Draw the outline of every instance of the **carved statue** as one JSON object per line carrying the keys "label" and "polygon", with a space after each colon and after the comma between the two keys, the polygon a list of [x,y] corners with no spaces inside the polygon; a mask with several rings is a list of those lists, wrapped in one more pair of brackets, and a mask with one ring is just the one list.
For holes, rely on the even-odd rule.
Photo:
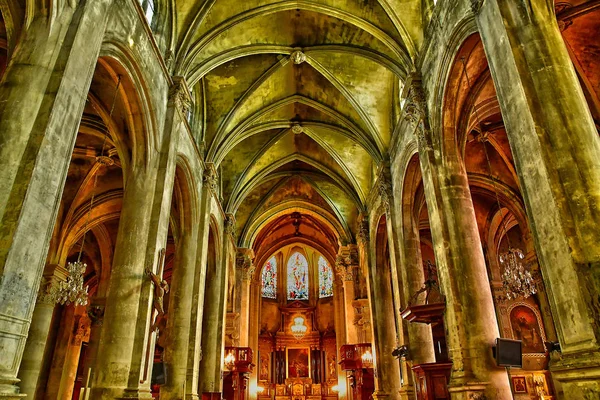
{"label": "carved statue", "polygon": [[331,356],[329,360],[329,373],[328,375],[330,380],[334,380],[336,375],[336,368],[335,357],[333,356]]}
{"label": "carved statue", "polygon": [[166,280],[161,280],[161,278],[147,269],[146,273],[150,278],[154,285],[154,292],[153,307],[158,313],[154,322],[151,327],[151,332],[157,330],[165,316],[163,302],[165,294],[169,292],[169,286]]}

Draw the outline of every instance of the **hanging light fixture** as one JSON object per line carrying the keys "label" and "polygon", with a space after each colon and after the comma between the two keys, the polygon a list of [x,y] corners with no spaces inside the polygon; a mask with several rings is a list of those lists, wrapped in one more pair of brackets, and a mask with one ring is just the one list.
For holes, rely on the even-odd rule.
{"label": "hanging light fixture", "polygon": [[[84,275],[88,265],[82,261],[82,257],[87,233],[95,198],[98,178],[97,171],[94,176],[94,180],[90,202],[85,224],[84,231],[77,261],[68,263],[66,268],[68,273],[66,280],[59,283],[51,292],[51,298],[57,304],[65,305],[73,304],[77,306],[85,306],[88,302],[88,286],[84,286]],[[109,157],[105,156],[105,149],[108,133],[108,127],[105,131],[100,155],[96,157],[95,161],[104,166],[114,165],[114,161]],[[111,120],[115,106],[117,95],[121,82],[121,76],[119,75],[118,80],[113,97],[108,119]]]}
{"label": "hanging light fixture", "polygon": [[[507,241],[508,249],[499,255],[499,260],[503,269],[502,274],[502,280],[503,290],[507,300],[513,300],[519,297],[527,298],[537,292],[536,285],[531,273],[528,268],[524,263],[525,256],[522,250],[512,246],[510,238],[508,234],[507,224],[499,198],[498,189],[495,180],[492,175],[492,168],[486,144],[489,136],[481,131],[478,139],[482,144],[488,168],[489,176],[491,182],[494,190],[496,201],[500,214],[503,234]],[[463,56],[461,60],[469,89],[472,89],[466,67],[465,59]],[[482,131],[482,127],[476,106],[474,110],[477,125]]]}
{"label": "hanging light fixture", "polygon": [[307,327],[304,323],[304,318],[299,316],[299,317],[294,318],[294,325],[292,325],[290,329],[291,329],[293,335],[297,340],[301,340],[305,335],[307,331]]}

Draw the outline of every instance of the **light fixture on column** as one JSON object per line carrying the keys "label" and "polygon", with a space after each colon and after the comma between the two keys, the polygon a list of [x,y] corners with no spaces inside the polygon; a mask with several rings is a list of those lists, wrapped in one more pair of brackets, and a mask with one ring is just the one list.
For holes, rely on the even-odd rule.
{"label": "light fixture on column", "polygon": [[373,356],[370,350],[368,348],[362,355],[361,357],[362,363],[363,368],[371,368],[373,365]]}
{"label": "light fixture on column", "polygon": [[[489,178],[492,184],[498,209],[499,209],[503,234],[507,241],[508,246],[508,250],[499,255],[499,259],[500,263],[503,268],[502,275],[502,283],[505,296],[507,300],[512,300],[522,296],[526,298],[536,293],[536,285],[531,273],[524,263],[525,257],[523,251],[518,248],[512,246],[510,238],[508,234],[507,224],[499,198],[498,190],[496,182],[492,175],[492,169],[486,144],[489,139],[487,133],[483,133],[483,130],[476,106],[474,110],[477,125],[481,131],[478,139],[482,144],[488,168]],[[470,80],[467,71],[464,56],[461,60],[469,89],[471,89]]]}
{"label": "light fixture on column", "polygon": [[293,335],[297,340],[301,340],[305,335],[307,331],[307,327],[304,323],[304,318],[299,316],[294,318],[294,325],[292,325],[290,329],[291,329]]}
{"label": "light fixture on column", "polygon": [[230,352],[225,356],[224,361],[225,368],[231,371],[234,368],[236,359],[235,360],[235,356],[233,352]]}
{"label": "light fixture on column", "polygon": [[[84,286],[84,275],[88,265],[82,261],[82,256],[91,215],[95,199],[98,176],[97,171],[95,172],[89,207],[84,228],[84,231],[77,261],[68,263],[66,268],[68,272],[66,280],[59,283],[57,287],[51,291],[51,295],[54,302],[62,305],[67,304],[73,304],[77,306],[83,306],[88,304],[88,286]],[[105,132],[100,155],[96,157],[96,162],[105,166],[111,166],[114,162],[111,158],[104,155],[108,132],[108,127]],[[113,97],[110,112],[108,118],[110,120],[114,111],[117,95],[121,82],[121,76],[119,76]]]}

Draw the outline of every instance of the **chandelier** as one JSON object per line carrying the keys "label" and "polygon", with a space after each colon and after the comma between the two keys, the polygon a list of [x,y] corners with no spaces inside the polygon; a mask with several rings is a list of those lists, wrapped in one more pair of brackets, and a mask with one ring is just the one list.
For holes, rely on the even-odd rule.
{"label": "chandelier", "polygon": [[301,340],[305,335],[307,331],[307,327],[304,323],[304,318],[302,317],[298,317],[294,318],[294,325],[291,326],[291,330],[293,335],[297,340]]}
{"label": "chandelier", "polygon": [[[503,268],[502,275],[502,282],[505,298],[509,300],[513,300],[519,297],[526,298],[536,293],[536,286],[531,274],[524,262],[525,257],[523,251],[512,246],[508,233],[507,224],[499,197],[496,181],[492,175],[492,168],[486,145],[489,139],[487,133],[483,132],[477,109],[474,107],[475,118],[480,131],[478,139],[482,144],[488,168],[489,178],[492,183],[495,195],[497,206],[500,213],[501,223],[503,234],[507,241],[508,247],[508,251],[504,252],[499,255],[500,264]],[[463,68],[469,90],[471,86],[464,57],[461,57]]]}
{"label": "chandelier", "polygon": [[[50,295],[52,300],[57,304],[66,305],[73,304],[76,306],[85,306],[88,302],[88,286],[84,286],[84,275],[88,264],[81,262],[87,233],[95,198],[98,179],[98,171],[94,175],[94,179],[89,207],[87,214],[82,240],[78,255],[77,261],[73,263],[69,262],[66,267],[68,275],[65,281],[58,282],[58,286],[51,289]],[[109,129],[105,130],[100,155],[96,157],[96,162],[101,165],[106,166],[110,166],[115,162],[109,157],[105,156],[105,147]],[[121,82],[121,76],[119,75],[118,80],[113,97],[108,119],[111,119],[115,106],[118,92]]]}
{"label": "chandelier", "polygon": [[79,260],[73,263],[69,262],[66,267],[68,274],[66,281],[60,281],[56,290],[52,293],[54,302],[61,305],[74,303],[74,305],[79,306],[87,305],[88,297],[88,286],[83,287],[84,281],[84,275],[87,268],[87,264],[83,263]]}
{"label": "chandelier", "polygon": [[502,253],[499,257],[500,262],[504,269],[502,276],[502,281],[505,294],[508,300],[512,300],[522,296],[526,298],[536,293],[536,289],[535,282],[529,270],[524,267],[522,261],[525,257],[521,249],[509,248],[507,252]]}

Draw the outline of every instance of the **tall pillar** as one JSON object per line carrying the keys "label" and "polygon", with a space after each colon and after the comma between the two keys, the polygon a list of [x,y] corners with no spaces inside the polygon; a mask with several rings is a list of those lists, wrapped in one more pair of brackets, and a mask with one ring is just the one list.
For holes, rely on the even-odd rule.
{"label": "tall pillar", "polygon": [[386,262],[378,257],[376,246],[384,245],[371,237],[371,240],[363,240],[359,245],[363,262],[367,263],[368,279],[368,291],[372,330],[372,346],[374,359],[375,385],[374,399],[401,399],[400,371],[399,362],[391,355],[397,343],[396,323],[394,316],[393,297],[391,281],[391,273]]}
{"label": "tall pillar", "polygon": [[[161,387],[160,393],[161,399],[183,399],[187,376],[189,343],[189,336],[191,325],[191,310],[193,302],[194,277],[196,272],[196,247],[198,239],[198,221],[193,220],[184,223],[180,242],[176,252],[176,258],[173,273],[169,306],[167,328],[167,339],[164,357],[168,379],[167,384]],[[188,213],[186,217],[192,218],[193,213]]]}
{"label": "tall pillar", "polygon": [[[338,274],[337,279],[334,280],[334,295],[333,299],[334,305],[334,322],[336,337],[336,350],[335,357],[337,378],[338,394],[339,400],[345,400],[348,396],[348,390],[345,371],[343,371],[340,364],[341,356],[340,350],[341,346],[348,343],[346,336],[346,325],[347,321],[345,317],[344,286],[343,288],[344,274]],[[327,368],[328,364],[325,364],[325,368]],[[337,268],[337,261],[336,263],[336,270]]]}
{"label": "tall pillar", "polygon": [[349,245],[341,248],[338,254],[335,267],[337,273],[340,277],[340,280],[343,284],[343,308],[346,318],[345,344],[358,344],[358,334],[357,329],[353,322],[355,314],[353,303],[355,299],[355,285],[354,281],[359,265],[359,260],[358,249],[356,245]]}
{"label": "tall pillar", "polygon": [[222,369],[224,346],[224,323],[226,307],[227,279],[227,248],[230,244],[230,235],[226,235],[219,244],[215,242],[217,253],[214,265],[209,265],[206,276],[204,311],[202,326],[202,342],[203,356],[201,361],[199,383],[200,381],[200,393],[222,393]]}
{"label": "tall pillar", "polygon": [[186,390],[186,399],[192,400],[196,400],[200,397],[199,388],[200,367],[203,356],[203,349],[202,336],[206,279],[207,275],[208,253],[211,210],[212,201],[217,188],[216,171],[212,164],[206,164],[203,173],[201,192],[198,196],[200,200],[199,211],[199,232],[197,248],[196,263],[196,272],[194,278],[193,298],[194,300],[191,310],[191,324],[189,336],[189,345],[187,367]]}
{"label": "tall pillar", "polygon": [[25,394],[33,399],[38,389],[40,375],[43,365],[47,346],[51,346],[54,344],[47,342],[50,328],[55,308],[55,304],[50,295],[52,288],[53,287],[66,279],[68,273],[65,268],[59,265],[52,265],[47,268],[52,271],[48,276],[44,276],[38,294],[30,328],[19,371],[18,378],[21,381],[19,385],[21,393]]}
{"label": "tall pillar", "polygon": [[600,396],[600,306],[598,300],[600,292],[600,158],[600,139],[555,17],[553,3],[541,0],[526,2],[515,0],[488,0],[475,3],[474,9],[499,101],[531,227],[544,281],[548,291],[562,353],[562,360],[551,364],[554,377],[563,383],[565,392],[573,399]]}
{"label": "tall pillar", "polygon": [[251,284],[254,276],[255,268],[253,263],[254,255],[254,251],[251,249],[238,248],[236,258],[236,272],[238,276],[236,280],[240,286],[239,296],[240,324],[239,330],[240,338],[240,347],[249,347],[250,321],[256,314],[252,313],[251,308]]}
{"label": "tall pillar", "polygon": [[17,377],[53,228],[55,222],[77,132],[105,29],[111,0],[80,2],[76,8],[63,7],[51,25],[39,10],[34,10],[35,16],[21,36],[19,43],[3,76],[0,88],[0,158],[2,162],[0,173],[0,301],[3,310],[0,319],[0,362],[0,399],[20,398]]}
{"label": "tall pillar", "polygon": [[146,275],[146,268],[158,273],[157,262],[159,251],[166,244],[175,172],[176,150],[179,137],[178,126],[182,123],[175,110],[184,106],[186,89],[180,78],[176,80],[170,91],[164,131],[158,144],[158,153],[145,155],[149,158],[145,166],[133,165],[126,175],[124,195],[105,311],[102,335],[100,340],[91,391],[91,399],[113,399],[117,397],[150,398],[150,382],[155,336],[154,332],[150,332],[151,317],[154,313],[152,302],[153,285]]}
{"label": "tall pillar", "polygon": [[[397,212],[396,215],[402,215],[403,238],[401,242],[401,251],[403,254],[403,268],[400,269],[401,279],[405,284],[403,286],[403,304],[407,307],[412,296],[423,287],[425,280],[419,233],[419,222],[414,212],[414,204],[412,200],[414,196],[403,193],[403,197],[411,200],[405,203],[404,201],[396,203],[396,207],[400,208],[402,212]],[[429,325],[418,323],[406,323],[406,327],[408,332],[408,340],[406,344],[409,346],[410,358],[415,365],[435,362],[434,344],[431,327]]]}
{"label": "tall pillar", "polygon": [[492,356],[491,348],[499,336],[499,330],[487,270],[465,167],[457,149],[438,149],[442,141],[434,141],[426,119],[424,95],[416,79],[411,89],[406,107],[413,111],[412,122],[416,124],[419,154],[430,223],[441,287],[446,299],[445,322],[449,352],[453,367],[449,390],[453,399],[468,399],[484,392],[489,397],[510,398],[511,392],[506,371],[496,366]]}

